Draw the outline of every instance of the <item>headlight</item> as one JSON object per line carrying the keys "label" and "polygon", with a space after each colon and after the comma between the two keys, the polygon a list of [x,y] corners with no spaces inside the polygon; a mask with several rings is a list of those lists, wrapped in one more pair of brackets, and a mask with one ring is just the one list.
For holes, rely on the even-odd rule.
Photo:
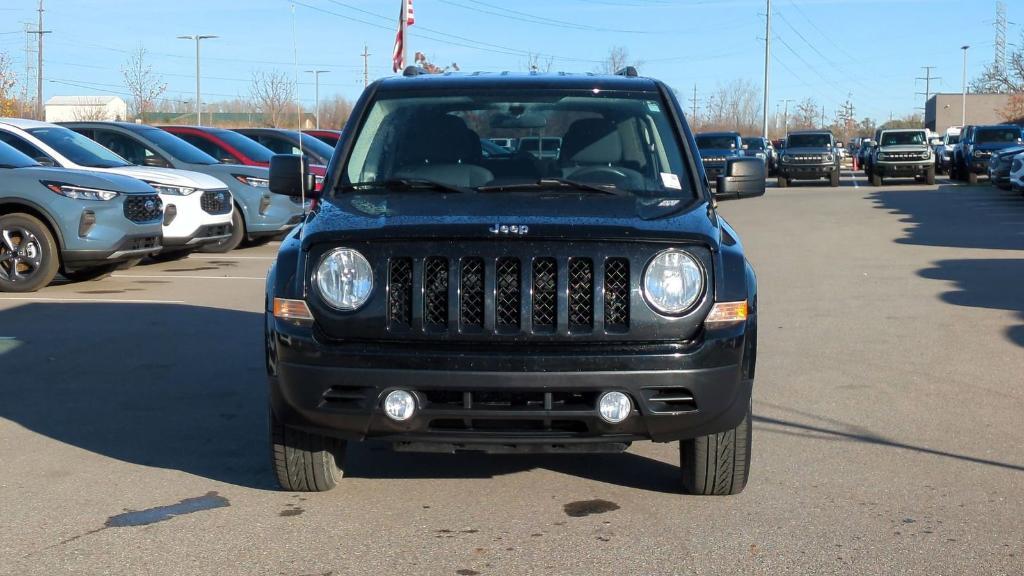
{"label": "headlight", "polygon": [[792,160],[792,156],[788,154],[786,154],[782,156],[782,161],[785,162],[791,162]]}
{"label": "headlight", "polygon": [[984,155],[983,154],[980,150],[976,150],[973,152],[973,156],[976,158],[980,158]]}
{"label": "headlight", "polygon": [[887,154],[880,152],[877,155],[877,159],[879,160],[883,160],[887,159]]}
{"label": "headlight", "polygon": [[373,288],[373,276],[371,266],[364,256],[355,250],[346,248],[334,248],[323,257],[315,274],[314,281],[320,295],[328,305],[339,310],[350,311],[358,309],[368,300]]}
{"label": "headlight", "polygon": [[930,158],[931,154],[930,151],[925,151],[921,153],[921,157],[922,159],[926,159]]}
{"label": "headlight", "polygon": [[826,155],[825,154],[824,160],[825,162],[829,162],[829,163],[834,161],[834,156],[830,154]]}
{"label": "headlight", "polygon": [[41,181],[41,183],[53,192],[74,199],[81,200],[108,201],[117,197],[120,193],[113,191],[83,187],[57,182]]}
{"label": "headlight", "polygon": [[151,182],[146,182],[160,194],[182,196],[187,196],[197,192],[196,188],[163,184]]}
{"label": "headlight", "polygon": [[674,250],[666,250],[654,257],[648,265],[644,275],[644,295],[649,305],[658,312],[669,315],[678,315],[688,310],[699,299],[704,287],[704,274],[702,268],[692,256],[685,252]]}
{"label": "headlight", "polygon": [[261,188],[269,188],[269,179],[259,177],[243,175],[233,175],[234,178],[243,184],[254,187]]}
{"label": "headlight", "polygon": [[764,153],[759,152],[755,154],[756,157],[763,160],[764,158],[765,160],[766,156]]}

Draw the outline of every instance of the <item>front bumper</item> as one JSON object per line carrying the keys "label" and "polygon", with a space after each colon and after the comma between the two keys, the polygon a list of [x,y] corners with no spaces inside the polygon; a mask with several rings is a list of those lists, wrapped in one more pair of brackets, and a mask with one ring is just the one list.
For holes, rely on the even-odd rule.
{"label": "front bumper", "polygon": [[972,159],[967,166],[967,170],[972,173],[983,175],[987,175],[989,164],[989,158],[980,158],[978,159]]}
{"label": "front bumper", "polygon": [[62,259],[66,266],[73,269],[85,268],[100,265],[117,263],[157,253],[161,250],[161,239],[159,234],[127,236],[115,246],[102,249],[66,249],[62,254]]}
{"label": "front bumper", "polygon": [[837,171],[838,167],[833,164],[812,165],[792,164],[780,164],[778,171],[779,175],[786,178],[797,179],[814,179],[827,178],[831,176],[833,172]]}
{"label": "front bumper", "polygon": [[913,177],[925,175],[929,169],[934,167],[933,160],[923,161],[917,162],[896,162],[876,161],[873,166],[873,170],[882,177]]}
{"label": "front bumper", "polygon": [[165,194],[160,194],[164,207],[163,234],[164,246],[193,246],[215,241],[223,238],[208,239],[210,228],[227,225],[229,236],[233,213],[233,209],[221,214],[211,214],[203,210],[201,199],[205,191],[198,191],[187,196],[180,196]]}
{"label": "front bumper", "polygon": [[170,248],[195,247],[218,242],[230,237],[232,233],[232,227],[231,223],[223,224],[202,225],[191,235],[184,237],[164,237],[164,246]]}
{"label": "front bumper", "polygon": [[[753,380],[753,355],[747,325],[705,332],[697,342],[640,345],[488,346],[396,343],[321,343],[312,329],[281,322],[267,315],[267,358],[271,406],[277,417],[290,426],[325,435],[357,440],[372,439],[401,443],[447,445],[471,449],[475,445],[547,445],[628,443],[637,440],[670,441],[721,432],[737,426],[748,410]],[[615,389],[631,397],[635,411],[623,422],[614,426],[600,419],[595,405],[599,394]],[[397,388],[408,390],[417,398],[418,411],[408,421],[395,422],[385,416],[380,405],[388,392]]]}

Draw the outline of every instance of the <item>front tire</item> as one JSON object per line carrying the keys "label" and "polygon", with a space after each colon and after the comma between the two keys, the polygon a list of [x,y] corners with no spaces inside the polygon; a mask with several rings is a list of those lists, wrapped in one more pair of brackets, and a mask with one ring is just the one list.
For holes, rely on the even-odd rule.
{"label": "front tire", "polygon": [[55,277],[60,267],[59,251],[53,236],[45,224],[31,215],[18,213],[0,216],[0,292],[34,292],[48,285]]}
{"label": "front tire", "polygon": [[883,183],[883,179],[881,175],[872,173],[870,180],[872,186],[876,187],[880,187]]}
{"label": "front tire", "polygon": [[840,184],[840,172],[837,168],[837,170],[833,171],[830,177],[830,187],[838,187]]}
{"label": "front tire", "polygon": [[928,168],[925,176],[925,180],[926,184],[931,185],[936,185],[936,170],[934,166]]}
{"label": "front tire", "polygon": [[219,242],[205,245],[199,249],[200,252],[207,253],[227,253],[237,248],[245,239],[246,229],[241,210],[236,204],[232,218],[232,231],[231,236]]}
{"label": "front tire", "polygon": [[966,175],[966,180],[968,184],[973,185],[978,184],[978,176],[975,172],[968,171]]}
{"label": "front tire", "polygon": [[784,177],[781,176],[777,177],[777,187],[782,188],[786,188],[789,184],[789,180]]}
{"label": "front tire", "polygon": [[751,422],[751,408],[749,404],[745,416],[738,426],[725,432],[679,441],[680,459],[681,487],[684,493],[695,495],[734,495],[742,492],[748,480],[751,460],[752,429]]}
{"label": "front tire", "polygon": [[295,429],[283,424],[271,410],[270,414],[271,458],[277,480],[283,490],[297,492],[321,492],[333,489],[344,476],[343,469],[347,442]]}

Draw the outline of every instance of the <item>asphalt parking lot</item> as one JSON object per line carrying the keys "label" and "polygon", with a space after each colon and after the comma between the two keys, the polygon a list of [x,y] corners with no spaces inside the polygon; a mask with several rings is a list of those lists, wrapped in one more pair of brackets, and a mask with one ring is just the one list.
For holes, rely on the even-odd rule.
{"label": "asphalt parking lot", "polygon": [[676,494],[676,446],[636,443],[626,454],[608,456],[510,456],[397,454],[364,445],[350,450],[348,477],[337,490],[319,495],[276,491],[268,462],[262,344],[263,279],[277,245],[133,268],[98,282],[52,286],[34,295],[0,294],[0,572],[15,574],[536,574],[1024,574],[1024,446],[1024,198],[986,186],[898,184],[875,189],[847,174],[840,189],[807,185],[770,190],[764,198],[722,203],[721,211],[740,233],[759,275],[761,308],[752,477],[743,495],[722,498],[686,497]]}

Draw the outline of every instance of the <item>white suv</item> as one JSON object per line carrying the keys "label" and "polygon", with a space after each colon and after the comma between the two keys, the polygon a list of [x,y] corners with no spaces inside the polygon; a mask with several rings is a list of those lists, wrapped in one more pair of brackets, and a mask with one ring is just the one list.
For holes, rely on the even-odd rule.
{"label": "white suv", "polygon": [[62,126],[32,120],[0,118],[0,140],[42,163],[68,168],[107,172],[133,177],[148,183],[159,193],[164,205],[163,236],[163,257],[182,256],[204,245],[220,241],[230,236],[234,204],[230,193],[224,183],[212,176],[190,171],[134,165],[90,139]]}

